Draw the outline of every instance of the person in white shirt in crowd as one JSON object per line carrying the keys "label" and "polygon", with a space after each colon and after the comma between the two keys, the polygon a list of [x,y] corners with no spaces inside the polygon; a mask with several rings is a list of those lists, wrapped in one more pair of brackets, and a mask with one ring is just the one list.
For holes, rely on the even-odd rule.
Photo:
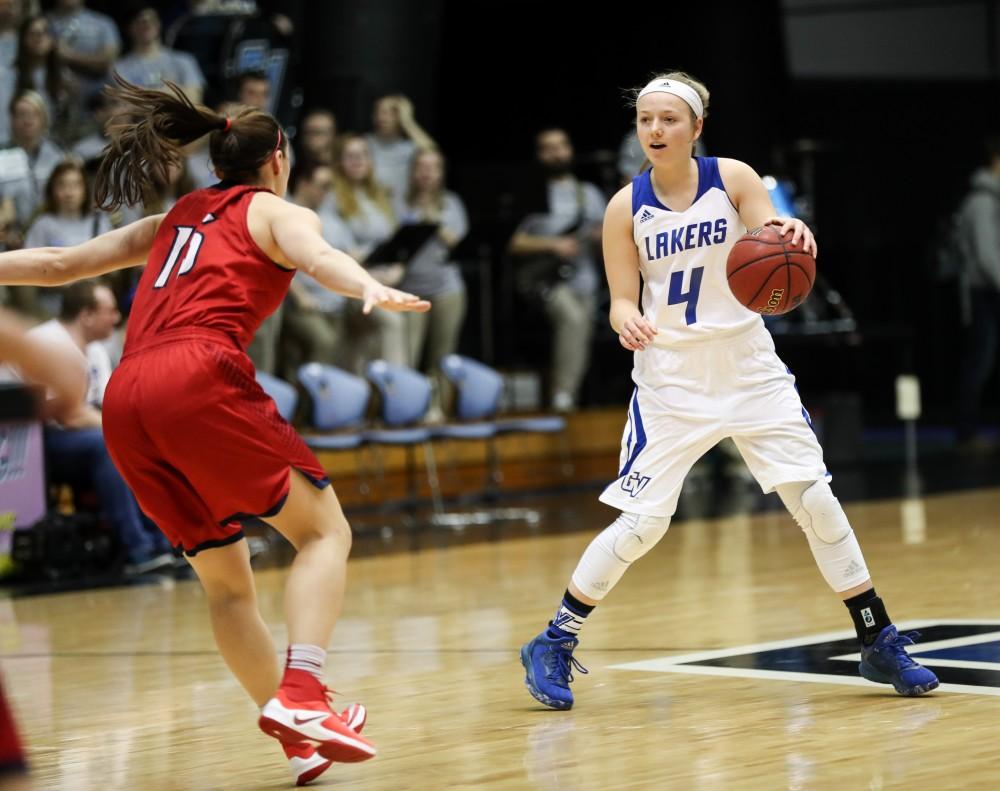
{"label": "person in white shirt in crowd", "polygon": [[9,200],[13,205],[13,222],[7,226],[7,247],[20,247],[20,238],[15,238],[29,223],[44,196],[44,188],[55,166],[65,158],[65,152],[48,138],[49,117],[45,101],[37,92],[28,90],[17,94],[10,104],[11,124],[11,137],[7,147],[0,149],[0,214],[4,213],[3,204]]}
{"label": "person in white shirt in crowd", "polygon": [[375,101],[373,113],[373,132],[366,137],[374,167],[375,178],[389,190],[392,198],[397,201],[405,199],[413,158],[419,149],[437,148],[436,143],[424,129],[416,122],[412,103],[407,97],[400,95],[386,95]]}
{"label": "person in white shirt in crowd", "polygon": [[336,118],[332,111],[324,108],[313,108],[304,114],[300,123],[296,140],[296,151],[299,158],[332,166],[337,143],[337,127]]}
{"label": "person in white shirt in crowd", "polygon": [[[76,133],[80,120],[78,96],[80,87],[68,67],[63,63],[50,30],[49,22],[43,15],[26,17],[19,28],[17,49],[12,68],[0,70],[0,99],[5,107],[15,95],[26,90],[36,91],[45,101],[50,121],[50,130],[53,138],[61,142],[71,139]],[[7,140],[9,133],[9,115],[0,119],[0,136]]]}
{"label": "person in white shirt in crowd", "polygon": [[113,68],[120,76],[133,84],[148,88],[161,88],[165,79],[180,86],[193,102],[201,102],[205,84],[205,80],[200,67],[194,57],[188,53],[171,49],[163,45],[161,19],[156,9],[152,5],[138,6],[128,21],[128,33],[131,43],[130,53],[114,63]]}
{"label": "person in white shirt in crowd", "polygon": [[[398,225],[388,190],[376,179],[368,143],[364,137],[348,133],[340,137],[338,155],[335,159],[331,208],[349,229],[357,245],[357,259],[362,260],[378,245],[392,236]],[[351,349],[354,355],[348,366],[361,374],[367,360],[377,357],[398,365],[408,365],[409,357],[405,336],[405,322],[402,314],[378,310],[364,316],[352,301],[348,306],[348,324],[353,342]],[[368,267],[370,274],[386,286],[395,287],[403,279],[404,267],[399,262]]]}
{"label": "person in white shirt in crowd", "polygon": [[85,101],[89,96],[101,90],[107,81],[110,66],[118,57],[122,48],[122,42],[116,25],[111,18],[86,8],[83,0],[57,0],[49,16],[53,32],[58,42],[59,52],[65,62],[77,76],[82,86],[82,97]]}
{"label": "person in white shirt in crowd", "polygon": [[[289,293],[290,304],[286,304],[283,316],[281,344],[285,378],[294,382],[296,368],[307,361],[341,366],[345,365],[346,317],[347,298],[328,290],[312,277],[300,271],[293,278]],[[293,203],[315,211],[321,220],[321,236],[333,247],[353,255],[357,245],[350,231],[343,221],[333,213],[328,197],[333,181],[333,171],[330,165],[312,160],[300,160],[292,174],[290,182],[290,196]]]}
{"label": "person in white shirt in crowd", "polygon": [[58,422],[50,421],[45,430],[45,442],[47,477],[51,483],[68,485],[75,490],[92,490],[96,492],[100,509],[116,531],[126,554],[126,574],[138,574],[173,565],[173,553],[164,535],[143,517],[132,492],[125,483],[107,452],[102,432],[101,406],[111,371],[111,364],[106,350],[100,342],[110,336],[120,317],[112,290],[95,279],[73,283],[63,289],[60,316],[31,329],[27,335],[54,348],[74,350],[80,366],[87,371],[87,389],[85,398],[63,412]]}
{"label": "person in white shirt in crowd", "polygon": [[467,213],[460,197],[445,188],[446,162],[438,150],[429,149],[418,152],[413,161],[409,188],[405,200],[398,209],[401,223],[435,223],[440,226],[437,235],[427,242],[408,264],[400,288],[417,288],[432,301],[432,309],[415,321],[405,316],[406,331],[409,347],[409,364],[430,374],[436,380],[438,397],[436,407],[440,408],[442,400],[440,395],[447,384],[438,367],[442,358],[457,351],[467,305],[466,288],[458,265],[450,259],[451,250],[466,236],[469,227]]}
{"label": "person in white shirt in crowd", "polygon": [[[83,166],[76,160],[64,160],[54,168],[46,184],[42,213],[34,219],[27,231],[24,241],[24,248],[53,247],[64,247],[80,244],[110,230],[112,226],[108,214],[93,209]],[[21,294],[19,301],[22,310],[48,317],[54,316],[59,310],[60,297],[57,291],[28,286],[23,286],[10,289],[15,293]],[[26,301],[27,292],[32,292],[30,300]]]}
{"label": "person in white shirt in crowd", "polygon": [[573,173],[573,148],[567,133],[558,127],[540,131],[536,138],[536,156],[547,177],[548,213],[527,216],[512,237],[509,249],[514,257],[548,256],[561,262],[559,279],[555,282],[539,283],[537,291],[551,323],[553,336],[551,385],[553,410],[566,412],[575,408],[580,387],[588,366],[591,340],[595,324],[596,297],[599,285],[598,264],[600,260],[597,247],[600,243],[606,199],[595,185],[578,180]]}

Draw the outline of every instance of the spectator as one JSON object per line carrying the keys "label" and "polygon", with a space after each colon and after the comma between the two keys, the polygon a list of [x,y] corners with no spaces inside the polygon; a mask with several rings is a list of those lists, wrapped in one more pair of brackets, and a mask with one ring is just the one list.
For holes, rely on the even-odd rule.
{"label": "spectator", "polygon": [[[45,101],[54,137],[61,140],[70,139],[79,121],[76,98],[78,93],[78,86],[69,69],[63,64],[50,31],[48,20],[43,16],[31,16],[24,20],[19,29],[18,43],[13,68],[2,72],[0,79],[0,94],[6,107],[12,97],[26,90],[36,91]],[[0,123],[5,140],[9,137],[9,116]]]}
{"label": "spectator", "polygon": [[12,66],[17,52],[18,31],[23,11],[22,0],[0,0],[0,70],[6,69]]}
{"label": "spectator", "polygon": [[[376,180],[366,138],[348,133],[340,138],[340,153],[335,160],[333,186],[333,209],[350,230],[359,248],[359,256],[367,256],[378,244],[392,237],[397,224],[388,191]],[[348,320],[352,334],[358,341],[353,347],[357,353],[350,367],[360,371],[367,359],[376,356],[397,364],[407,365],[409,356],[405,339],[405,324],[402,314],[376,310],[366,316],[361,314],[356,302],[349,304]],[[405,271],[401,263],[369,267],[370,274],[384,284],[394,288],[401,280]]]}
{"label": "spectator", "polygon": [[247,71],[238,76],[236,88],[236,103],[242,105],[256,108],[268,112],[271,99],[271,87],[269,78],[264,72],[256,71]]}
{"label": "spectator", "polygon": [[432,301],[432,309],[415,320],[405,315],[406,333],[409,344],[410,365],[431,373],[437,382],[439,395],[445,385],[439,369],[440,359],[457,350],[467,303],[465,286],[457,264],[449,261],[449,253],[468,233],[468,220],[464,205],[456,194],[445,189],[445,160],[439,151],[429,149],[418,152],[414,159],[407,198],[400,211],[402,222],[430,222],[440,224],[438,235],[427,243],[408,264],[400,287]]}
{"label": "spectator", "polygon": [[161,21],[157,11],[151,4],[137,8],[130,18],[128,28],[132,48],[129,54],[115,63],[114,68],[125,80],[142,87],[153,88],[163,87],[164,80],[169,80],[180,86],[193,102],[201,102],[205,83],[201,69],[192,55],[163,46]]}
{"label": "spectator", "polygon": [[388,95],[375,101],[373,116],[373,133],[366,137],[373,162],[376,179],[388,188],[393,199],[399,201],[404,199],[408,187],[413,157],[418,149],[437,148],[436,143],[416,122],[412,103],[403,95]]}
{"label": "spectator", "polygon": [[333,165],[337,129],[335,116],[330,110],[319,108],[308,111],[304,116],[299,127],[297,152],[300,158],[327,165]]}
{"label": "spectator", "polygon": [[126,574],[139,574],[173,564],[173,556],[164,536],[151,525],[145,523],[134,497],[108,455],[102,434],[100,406],[111,371],[110,360],[100,341],[110,336],[120,317],[111,289],[91,279],[65,287],[60,317],[33,328],[28,335],[56,347],[75,350],[79,365],[87,370],[87,393],[85,399],[69,408],[59,418],[59,423],[47,425],[45,433],[46,462],[49,481],[69,485],[76,491],[96,491],[102,512],[116,531],[127,554]]}
{"label": "spectator", "polygon": [[[282,346],[285,378],[294,381],[295,371],[300,364],[312,361],[342,366],[342,347],[345,340],[346,299],[324,287],[305,273],[299,271],[292,281],[289,296],[291,302],[284,311],[282,330]],[[331,246],[353,255],[356,245],[350,230],[331,210],[328,198],[333,180],[333,172],[331,166],[312,160],[305,160],[295,168],[291,184],[291,200],[298,205],[311,209],[320,216],[322,236]]]}
{"label": "spectator", "polygon": [[[11,122],[11,139],[8,147],[0,151],[0,200],[9,199],[13,201],[15,212],[15,229],[25,229],[42,199],[44,186],[56,165],[65,158],[64,151],[47,138],[49,120],[45,100],[35,91],[28,90],[17,94],[10,104]],[[10,236],[8,231],[8,246],[17,246]]]}
{"label": "spectator", "polygon": [[118,111],[119,107],[113,99],[103,92],[91,97],[88,103],[90,112],[98,128],[92,133],[78,140],[72,147],[72,154],[83,161],[89,173],[96,171],[96,167],[105,147],[110,139],[107,133],[107,127],[112,118]]}
{"label": "spectator", "polygon": [[542,300],[553,331],[551,389],[552,393],[551,406],[558,411],[569,411],[576,406],[580,387],[588,365],[598,285],[597,253],[606,201],[595,185],[578,181],[573,174],[573,148],[567,132],[558,128],[541,130],[536,138],[536,156],[547,177],[549,212],[528,216],[519,226],[510,243],[511,254],[522,259],[516,266],[543,264],[538,280],[532,286]]}
{"label": "spectator", "polygon": [[973,173],[970,182],[970,190],[959,211],[959,225],[964,241],[966,260],[960,279],[964,302],[968,307],[965,318],[965,345],[959,382],[957,435],[960,451],[990,450],[990,446],[978,435],[981,401],[987,381],[996,364],[997,346],[1000,339],[1000,137],[992,137],[986,144],[987,164]]}
{"label": "spectator", "polygon": [[[55,246],[69,246],[82,243],[111,229],[109,215],[92,208],[85,173],[82,165],[73,160],[65,160],[55,167],[46,184],[42,213],[33,221],[26,234],[24,246],[28,248]],[[59,294],[47,288],[40,297],[36,287],[22,286],[15,290],[21,293],[21,308],[30,312],[47,316],[55,315],[58,310]],[[30,307],[25,301],[28,290],[35,292],[30,300]]]}
{"label": "spectator", "polygon": [[117,28],[113,20],[102,14],[87,9],[83,0],[57,0],[50,17],[53,32],[58,42],[59,53],[80,81],[84,100],[101,90],[107,79],[110,67],[120,54],[122,42]]}

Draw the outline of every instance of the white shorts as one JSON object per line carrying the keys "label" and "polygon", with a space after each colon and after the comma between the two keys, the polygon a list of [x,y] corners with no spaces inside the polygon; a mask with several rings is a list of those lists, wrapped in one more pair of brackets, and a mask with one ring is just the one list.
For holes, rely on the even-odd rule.
{"label": "white shorts", "polygon": [[619,476],[604,491],[599,500],[623,511],[652,516],[673,516],[684,478],[699,458],[724,438],[731,437],[765,494],[783,483],[829,478],[818,442],[796,388],[794,377],[777,355],[770,333],[760,324],[744,334],[688,347],[668,349],[653,347],[636,353],[633,374],[637,387],[630,404],[627,424],[623,433]]}

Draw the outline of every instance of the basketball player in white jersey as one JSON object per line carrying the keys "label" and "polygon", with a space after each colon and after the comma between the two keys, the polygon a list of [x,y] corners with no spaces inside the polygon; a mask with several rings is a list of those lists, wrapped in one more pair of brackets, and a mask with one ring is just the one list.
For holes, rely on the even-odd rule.
{"label": "basketball player in white jersey", "polygon": [[[586,672],[572,655],[585,619],[635,562],[666,534],[686,474],[700,457],[722,439],[731,436],[765,493],[775,490],[804,532],[823,578],[848,606],[861,646],[860,674],[869,680],[892,685],[902,695],[920,695],[939,685],[936,677],[905,654],[912,639],[897,632],[873,586],[860,547],[840,503],[831,490],[821,450],[794,385],[794,378],[779,358],[760,316],[742,306],[731,294],[725,277],[728,251],[746,230],[774,222],[808,252],[817,253],[813,234],[800,219],[778,217],[760,177],[747,165],[737,160],[692,156],[693,146],[701,134],[709,98],[706,87],[681,71],[655,78],[637,93],[636,110],[637,135],[651,167],[614,195],[605,214],[603,240],[606,271],[611,297],[610,321],[624,347],[634,352],[634,391],[623,436],[619,477],[599,497],[622,514],[590,543],[581,558],[555,616],[546,629],[520,649],[528,689],[537,700],[554,709],[570,709],[572,669]],[[640,277],[644,286],[639,310]]]}

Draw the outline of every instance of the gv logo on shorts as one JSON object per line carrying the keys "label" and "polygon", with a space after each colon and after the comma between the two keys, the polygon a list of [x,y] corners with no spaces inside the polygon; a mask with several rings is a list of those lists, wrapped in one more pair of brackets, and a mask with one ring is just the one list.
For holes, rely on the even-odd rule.
{"label": "gv logo on shorts", "polygon": [[637,496],[649,482],[651,478],[648,476],[643,476],[638,472],[631,472],[628,476],[624,477],[621,482],[621,486],[622,490],[628,493],[633,498]]}

